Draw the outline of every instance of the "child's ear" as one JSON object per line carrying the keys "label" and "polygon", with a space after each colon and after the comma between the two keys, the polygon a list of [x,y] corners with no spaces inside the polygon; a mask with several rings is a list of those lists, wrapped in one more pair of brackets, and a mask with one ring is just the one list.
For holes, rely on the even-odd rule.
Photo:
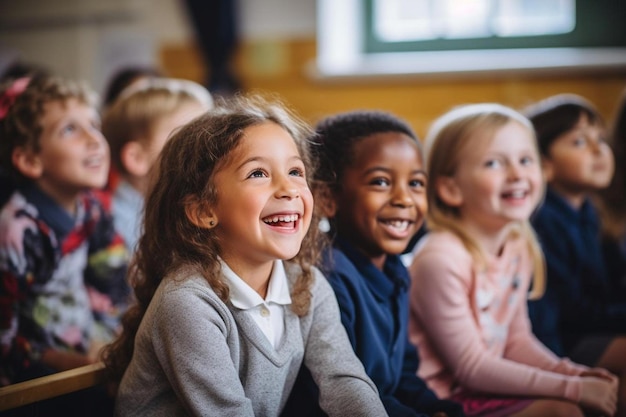
{"label": "child's ear", "polygon": [[23,175],[31,179],[39,179],[43,173],[44,168],[43,163],[38,154],[31,150],[21,146],[14,148],[12,155],[12,162],[16,169]]}
{"label": "child's ear", "polygon": [[190,222],[201,228],[210,229],[218,225],[218,218],[205,202],[200,202],[197,198],[189,196],[184,202],[186,215]]}
{"label": "child's ear", "polygon": [[120,158],[121,162],[128,173],[136,177],[142,177],[146,176],[151,166],[148,153],[140,143],[136,141],[130,141],[123,146],[120,151]]}
{"label": "child's ear", "polygon": [[321,215],[328,218],[333,218],[335,215],[337,210],[336,203],[333,192],[328,185],[324,184],[320,185],[316,193],[316,204],[319,209]]}
{"label": "child's ear", "polygon": [[442,176],[437,179],[434,185],[437,194],[442,201],[447,205],[453,207],[458,207],[462,204],[464,199],[462,191],[458,185],[453,177],[449,176]]}

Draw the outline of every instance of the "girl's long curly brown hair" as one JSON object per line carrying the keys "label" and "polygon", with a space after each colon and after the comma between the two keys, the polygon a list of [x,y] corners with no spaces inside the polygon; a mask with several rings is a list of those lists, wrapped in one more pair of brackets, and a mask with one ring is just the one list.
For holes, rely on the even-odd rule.
{"label": "girl's long curly brown hair", "polygon": [[[158,286],[163,278],[184,265],[193,265],[201,271],[204,277],[219,297],[226,302],[229,297],[229,291],[219,272],[220,246],[212,230],[198,227],[187,218],[185,206],[189,200],[205,202],[209,207],[217,202],[219,185],[214,182],[215,174],[229,160],[229,156],[238,145],[246,128],[268,122],[275,123],[285,129],[293,138],[309,173],[313,172],[312,160],[309,155],[307,141],[312,135],[310,127],[277,101],[269,101],[259,96],[238,96],[197,118],[177,131],[164,147],[158,163],[157,177],[146,199],[143,230],[129,275],[136,299],[123,318],[123,329],[119,338],[106,348],[103,357],[111,382],[115,385],[119,382],[132,357],[136,332]],[[309,311],[311,294],[309,289],[313,279],[312,267],[318,259],[323,241],[314,212],[312,223],[298,254],[293,260],[301,266],[302,273],[295,283],[292,293],[292,310],[301,317]]]}

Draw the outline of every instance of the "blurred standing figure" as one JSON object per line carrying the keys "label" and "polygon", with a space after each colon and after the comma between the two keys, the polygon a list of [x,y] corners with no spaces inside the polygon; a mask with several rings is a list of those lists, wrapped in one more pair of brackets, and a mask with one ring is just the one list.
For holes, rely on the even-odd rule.
{"label": "blurred standing figure", "polygon": [[185,0],[190,17],[193,23],[198,43],[205,61],[208,74],[206,85],[212,94],[229,96],[241,89],[241,84],[232,66],[234,54],[238,45],[237,7],[236,0]]}

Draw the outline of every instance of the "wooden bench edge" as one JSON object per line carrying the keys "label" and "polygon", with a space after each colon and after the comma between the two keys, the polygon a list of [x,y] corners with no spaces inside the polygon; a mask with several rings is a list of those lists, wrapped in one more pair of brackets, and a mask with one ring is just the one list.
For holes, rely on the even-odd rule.
{"label": "wooden bench edge", "polygon": [[104,363],[98,362],[73,369],[13,384],[0,388],[0,411],[14,408],[77,391],[98,385],[105,381]]}

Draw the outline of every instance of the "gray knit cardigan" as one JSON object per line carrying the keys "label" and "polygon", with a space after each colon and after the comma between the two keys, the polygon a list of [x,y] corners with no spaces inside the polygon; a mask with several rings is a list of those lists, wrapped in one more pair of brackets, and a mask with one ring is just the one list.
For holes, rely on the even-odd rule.
{"label": "gray knit cardigan", "polygon": [[[187,267],[163,279],[143,319],[136,335],[134,354],[121,382],[116,401],[116,416],[180,416],[185,415],[208,416],[278,416],[285,405],[303,360],[311,371],[320,389],[320,406],[331,416],[387,416],[376,389],[353,351],[341,322],[336,299],[331,288],[322,274],[316,269],[310,311],[305,317],[298,317],[285,305],[285,333],[276,350],[250,317],[230,304],[221,301],[203,278],[193,270]],[[300,271],[296,264],[284,263],[290,289]]]}

